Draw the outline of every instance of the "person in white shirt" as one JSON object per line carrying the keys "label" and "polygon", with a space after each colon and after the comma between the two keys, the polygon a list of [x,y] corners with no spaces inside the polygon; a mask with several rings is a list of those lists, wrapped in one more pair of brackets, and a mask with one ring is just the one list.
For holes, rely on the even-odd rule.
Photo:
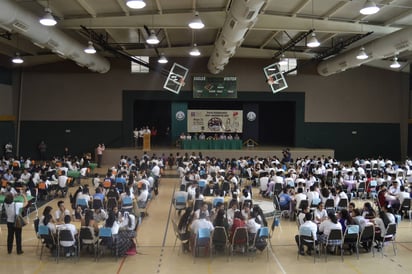
{"label": "person in white shirt", "polygon": [[66,215],[70,215],[70,211],[69,210],[65,208],[64,201],[60,200],[57,204],[58,208],[55,212],[55,218],[56,222],[61,224],[64,223],[64,219]]}
{"label": "person in white shirt", "polygon": [[338,220],[334,212],[332,211],[331,210],[328,214],[328,219],[324,220],[319,226],[319,232],[323,234],[320,235],[320,240],[323,242],[325,242],[329,235],[332,229],[342,229],[342,226],[340,222],[338,222]]}
{"label": "person in white shirt", "polygon": [[64,218],[64,224],[60,225],[57,226],[57,230],[68,230],[71,232],[73,241],[66,241],[60,240],[60,245],[64,247],[66,255],[66,257],[73,256],[75,255],[75,249],[73,250],[70,249],[70,247],[73,247],[76,242],[77,229],[76,229],[75,225],[71,224],[71,219],[70,215],[65,215]]}
{"label": "person in white shirt", "polygon": [[21,174],[19,179],[18,181],[23,183],[26,184],[30,181],[31,175],[28,171],[27,169],[24,169],[23,173]]}
{"label": "person in white shirt", "polygon": [[210,233],[211,232],[214,230],[214,226],[213,225],[210,221],[206,219],[206,214],[202,212],[199,216],[199,218],[193,221],[191,225],[191,231],[193,234],[197,234],[200,229],[208,229]]}
{"label": "person in white shirt", "polygon": [[[313,222],[311,221],[312,217],[312,214],[308,211],[305,215],[304,222],[300,227],[299,229],[301,229],[304,227],[308,227],[311,231],[314,238],[315,242],[317,242],[317,225]],[[304,255],[304,245],[308,246],[307,247],[307,254],[310,255],[313,250],[313,243],[306,242],[302,240],[300,241],[299,236],[300,235],[295,235],[295,240],[298,246],[300,255]],[[300,242],[300,246],[299,243],[299,241]]]}
{"label": "person in white shirt", "polygon": [[258,212],[256,211],[251,211],[250,218],[248,218],[246,224],[249,236],[249,243],[252,244],[253,244],[256,234],[261,227],[260,221],[258,218]]}
{"label": "person in white shirt", "polygon": [[314,212],[314,219],[317,224],[319,224],[325,220],[327,219],[327,212],[324,208],[324,204],[321,202],[320,202]]}
{"label": "person in white shirt", "polygon": [[297,190],[297,192],[299,193],[295,194],[294,200],[296,201],[296,209],[299,209],[301,201],[304,200],[308,199],[307,198],[306,194],[303,193],[303,188],[299,187]]}
{"label": "person in white shirt", "polygon": [[68,178],[65,171],[62,171],[60,177],[59,175],[57,180],[58,182],[58,190],[56,192],[56,196],[59,190],[62,194],[62,197],[65,197],[67,192],[68,188],[67,184]]}

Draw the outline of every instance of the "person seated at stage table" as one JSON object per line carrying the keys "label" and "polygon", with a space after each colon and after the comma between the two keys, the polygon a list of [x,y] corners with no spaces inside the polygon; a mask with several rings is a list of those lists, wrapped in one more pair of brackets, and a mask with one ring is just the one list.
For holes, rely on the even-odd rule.
{"label": "person seated at stage table", "polygon": [[201,133],[199,136],[199,140],[205,140],[206,138],[205,134],[202,132]]}
{"label": "person seated at stage table", "polygon": [[233,136],[230,134],[228,134],[226,138],[228,140],[233,140]]}
{"label": "person seated at stage table", "polygon": [[186,136],[184,132],[181,133],[179,138],[181,139],[179,140],[186,140]]}
{"label": "person seated at stage table", "polygon": [[190,133],[187,133],[186,138],[186,140],[192,140],[192,137]]}
{"label": "person seated at stage table", "polygon": [[227,139],[225,134],[226,133],[222,132],[219,137],[220,140],[226,140]]}

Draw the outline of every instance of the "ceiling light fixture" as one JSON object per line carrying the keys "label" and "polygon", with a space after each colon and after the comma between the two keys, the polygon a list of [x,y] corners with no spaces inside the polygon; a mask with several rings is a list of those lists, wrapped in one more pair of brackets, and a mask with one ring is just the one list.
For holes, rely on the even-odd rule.
{"label": "ceiling light fixture", "polygon": [[312,31],[313,31],[310,38],[307,41],[306,46],[312,48],[318,47],[320,46],[320,42],[318,40],[314,31],[314,1],[316,0],[312,0]]}
{"label": "ceiling light fixture", "polygon": [[320,42],[318,41],[315,33],[313,31],[312,34],[310,38],[309,38],[307,42],[307,46],[311,48],[319,47],[320,46]]}
{"label": "ceiling light fixture", "polygon": [[189,22],[188,26],[192,29],[202,29],[204,26],[204,24],[201,19],[198,12],[196,11],[195,10],[194,18]]}
{"label": "ceiling light fixture", "polygon": [[94,54],[96,53],[96,49],[94,48],[93,43],[94,42],[90,41],[89,40],[88,45],[84,50],[85,53],[90,54]]}
{"label": "ceiling light fixture", "polygon": [[366,52],[364,47],[361,47],[357,56],[355,57],[359,60],[364,60],[369,58],[368,54]]}
{"label": "ceiling light fixture", "polygon": [[13,63],[17,64],[21,64],[25,61],[20,57],[20,54],[18,53],[16,53],[14,58],[12,60]]}
{"label": "ceiling light fixture", "polygon": [[150,33],[149,37],[146,40],[147,43],[153,45],[158,44],[160,42],[157,36],[156,35],[154,30],[151,30]]}
{"label": "ceiling light fixture", "polygon": [[367,0],[363,7],[361,8],[359,12],[364,15],[369,15],[376,14],[380,9],[375,3],[375,2],[371,0]]}
{"label": "ceiling light fixture", "polygon": [[161,55],[159,59],[158,58],[158,63],[164,64],[169,62],[168,61],[164,54],[164,53],[159,54]]}
{"label": "ceiling light fixture", "polygon": [[287,65],[288,63],[288,61],[284,54],[282,54],[281,58],[279,60],[278,64],[281,65]]}
{"label": "ceiling light fixture", "polygon": [[196,42],[193,46],[193,47],[190,52],[190,55],[193,56],[200,56],[201,54],[198,48],[197,49],[197,45]]}
{"label": "ceiling light fixture", "polygon": [[50,8],[45,8],[45,13],[43,17],[39,20],[40,24],[41,24],[45,26],[53,26],[57,24],[57,22],[53,16]]}
{"label": "ceiling light fixture", "polygon": [[141,9],[145,7],[146,6],[146,2],[145,4],[144,0],[127,0],[126,3],[127,6],[132,9]]}
{"label": "ceiling light fixture", "polygon": [[391,64],[390,63],[390,68],[392,68],[396,69],[401,67],[401,65],[398,61],[398,57],[396,56],[395,55]]}

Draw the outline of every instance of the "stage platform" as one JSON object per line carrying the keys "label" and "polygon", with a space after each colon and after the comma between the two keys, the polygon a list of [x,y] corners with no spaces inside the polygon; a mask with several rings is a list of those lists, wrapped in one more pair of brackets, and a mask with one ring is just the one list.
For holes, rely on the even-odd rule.
{"label": "stage platform", "polygon": [[[286,147],[270,147],[266,146],[244,147],[239,150],[200,150],[182,149],[174,147],[158,147],[154,146],[146,153],[151,156],[154,154],[158,157],[164,155],[168,156],[172,153],[175,157],[178,151],[182,156],[186,153],[191,154],[194,152],[197,156],[201,152],[203,156],[215,157],[223,159],[228,158],[238,158],[247,156],[254,157],[271,157],[276,156],[281,159],[282,157],[282,152]],[[113,165],[119,162],[121,156],[125,155],[132,158],[136,156],[140,159],[145,152],[140,148],[125,147],[121,148],[106,148],[103,155],[102,163],[105,165]],[[334,149],[314,148],[295,148],[289,147],[293,159],[307,156],[311,157],[316,156],[334,157]]]}

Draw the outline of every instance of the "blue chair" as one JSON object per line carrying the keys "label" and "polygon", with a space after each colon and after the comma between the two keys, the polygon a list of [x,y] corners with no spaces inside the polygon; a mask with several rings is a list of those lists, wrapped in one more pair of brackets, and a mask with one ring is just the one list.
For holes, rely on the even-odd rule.
{"label": "blue chair", "polygon": [[204,180],[199,180],[198,183],[200,191],[202,192],[203,190],[206,186],[206,181]]}
{"label": "blue chair", "polygon": [[269,228],[267,227],[261,227],[256,234],[254,240],[253,246],[256,252],[258,250],[261,252],[263,252],[266,247],[267,253],[267,261],[269,258],[269,253],[268,244],[270,235],[269,234]]}
{"label": "blue chair", "polygon": [[131,198],[132,197],[126,196],[124,198],[123,196],[121,207],[121,209],[124,213],[124,211],[128,211],[130,213],[133,208],[133,202]]}
{"label": "blue chair", "polygon": [[213,207],[216,207],[217,203],[219,203],[219,202],[223,204],[224,204],[224,198],[222,197],[217,197],[213,199],[212,204]]}
{"label": "blue chair", "polygon": [[176,196],[174,202],[174,206],[176,210],[181,210],[186,209],[187,204],[187,200],[185,196],[181,195],[182,196]]}
{"label": "blue chair", "polygon": [[82,209],[83,210],[87,208],[88,208],[88,203],[86,199],[80,199],[82,198],[78,199],[77,198],[76,205],[81,207]]}
{"label": "blue chair", "polygon": [[99,255],[102,254],[101,245],[102,242],[104,242],[108,248],[110,248],[113,252],[113,248],[117,260],[118,252],[116,241],[116,237],[113,236],[111,230],[112,229],[107,227],[103,227],[99,229],[99,236],[98,234],[99,240],[97,244],[97,258],[99,258]]}
{"label": "blue chair", "polygon": [[42,244],[40,255],[40,261],[42,258],[43,250],[45,246],[52,248],[56,247],[56,243],[55,239],[53,235],[50,231],[48,227],[49,226],[39,225],[38,230],[38,234],[41,240]]}
{"label": "blue chair", "polygon": [[200,248],[204,248],[205,250],[205,255],[207,251],[208,252],[210,257],[211,255],[211,251],[210,253],[211,247],[211,239],[210,230],[206,228],[202,228],[198,230],[196,234],[195,239],[193,250],[193,253],[194,261],[197,255],[198,257]]}

